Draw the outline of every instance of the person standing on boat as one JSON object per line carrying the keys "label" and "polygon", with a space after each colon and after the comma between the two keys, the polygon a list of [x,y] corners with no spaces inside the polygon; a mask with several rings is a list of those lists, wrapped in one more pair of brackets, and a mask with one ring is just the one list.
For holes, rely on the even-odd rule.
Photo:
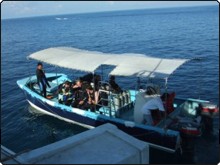
{"label": "person standing on boat", "polygon": [[47,85],[50,89],[50,86],[46,78],[45,74],[43,70],[43,65],[40,61],[37,65],[36,73],[37,81],[38,84],[42,95],[46,98],[46,91]]}
{"label": "person standing on boat", "polygon": [[[160,112],[165,113],[165,109],[163,105],[163,103],[160,97],[161,96],[157,96],[153,98],[152,99],[145,103],[141,109],[141,111],[143,114],[143,119],[142,123],[145,124],[149,125],[153,125],[153,121],[151,113],[152,110],[158,110],[158,108]],[[164,116],[166,115],[161,115]]]}

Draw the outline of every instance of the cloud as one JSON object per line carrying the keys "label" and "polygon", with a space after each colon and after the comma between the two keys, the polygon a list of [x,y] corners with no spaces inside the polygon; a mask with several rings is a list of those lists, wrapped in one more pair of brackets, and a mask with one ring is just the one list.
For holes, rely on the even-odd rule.
{"label": "cloud", "polygon": [[6,8],[8,12],[21,12],[23,9],[25,13],[26,10],[27,11],[31,11],[31,9],[35,6],[29,1],[3,1],[2,6],[2,8],[6,10]]}
{"label": "cloud", "polygon": [[59,11],[63,12],[63,2],[59,2],[59,1],[54,3],[54,1],[48,1],[44,2],[38,1],[4,1],[2,4],[2,18],[22,17],[41,15],[47,15],[59,13]]}

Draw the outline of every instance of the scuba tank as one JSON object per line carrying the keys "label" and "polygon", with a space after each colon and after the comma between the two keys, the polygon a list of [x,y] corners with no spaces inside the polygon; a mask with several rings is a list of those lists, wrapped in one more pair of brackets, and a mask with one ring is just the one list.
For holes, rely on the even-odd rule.
{"label": "scuba tank", "polygon": [[125,99],[123,95],[121,94],[119,94],[119,97],[121,101],[121,104],[120,109],[123,105],[124,107],[125,101]]}
{"label": "scuba tank", "polygon": [[129,91],[125,92],[127,93],[128,100],[128,104],[131,103],[131,96]]}
{"label": "scuba tank", "polygon": [[114,104],[114,109],[117,110],[120,108],[121,108],[122,104],[122,100],[121,99],[118,95],[113,98]]}
{"label": "scuba tank", "polygon": [[124,99],[124,104],[127,105],[128,103],[128,96],[126,92],[127,91],[123,91],[122,95]]}
{"label": "scuba tank", "polygon": [[122,101],[120,97],[121,96],[116,95],[118,96],[116,96],[113,98],[114,106],[113,105],[115,113],[115,117],[119,117],[120,115],[119,107],[120,109],[122,105]]}

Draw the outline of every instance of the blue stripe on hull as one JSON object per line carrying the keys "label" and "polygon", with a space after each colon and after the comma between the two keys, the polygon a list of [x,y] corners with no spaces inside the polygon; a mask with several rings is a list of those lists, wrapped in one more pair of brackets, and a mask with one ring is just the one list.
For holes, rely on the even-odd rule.
{"label": "blue stripe on hull", "polygon": [[[143,126],[127,127],[125,126],[124,122],[117,121],[117,119],[106,118],[105,122],[102,123],[110,123],[116,125],[119,129],[136,138],[140,140],[142,140],[148,142],[165,147],[175,150],[177,139],[177,138],[179,134],[178,132],[174,132],[170,130],[166,133],[164,130],[160,129],[160,131],[156,131],[152,126]],[[151,127],[151,129],[149,128]]]}
{"label": "blue stripe on hull", "polygon": [[26,94],[27,99],[38,107],[46,111],[55,115],[60,116],[67,119],[71,120],[88,125],[92,126],[96,126],[96,122],[95,120],[85,116],[79,115],[75,113],[60,109],[61,108],[55,107],[54,107],[50,105],[45,102],[43,102],[40,100],[35,98],[28,94]]}

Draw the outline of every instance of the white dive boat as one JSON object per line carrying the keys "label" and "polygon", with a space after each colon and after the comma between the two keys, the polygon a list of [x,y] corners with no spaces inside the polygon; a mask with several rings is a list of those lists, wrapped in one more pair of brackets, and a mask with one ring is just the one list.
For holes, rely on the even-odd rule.
{"label": "white dive boat", "polygon": [[[190,60],[186,59],[172,59],[156,58],[140,54],[132,54],[128,53],[122,54],[116,54],[104,53],[93,51],[89,51],[66,47],[56,47],[42,50],[29,55],[28,58],[43,62],[54,66],[83,71],[95,75],[96,71],[104,66],[110,66],[113,68],[108,75],[123,76],[128,78],[133,77],[137,77],[137,88],[124,90],[122,93],[115,93],[108,89],[101,88],[103,84],[109,84],[104,80],[100,81],[99,92],[103,92],[107,94],[107,98],[100,98],[100,100],[106,100],[107,104],[100,104],[99,108],[94,111],[86,110],[77,108],[63,104],[59,102],[59,96],[56,92],[59,86],[67,80],[73,82],[67,75],[60,73],[47,73],[46,76],[51,87],[47,89],[47,94],[52,97],[45,98],[41,95],[35,75],[18,80],[17,84],[23,91],[29,104],[36,109],[44,113],[66,121],[75,123],[92,128],[107,123],[115,124],[118,128],[131,135],[141,140],[148,142],[152,147],[171,152],[175,152],[180,148],[181,138],[185,136],[199,136],[201,133],[201,117],[205,114],[211,116],[218,112],[218,107],[208,101],[189,98],[183,99],[175,97],[175,93],[170,92],[170,98],[167,97],[164,105],[167,113],[164,119],[158,119],[152,113],[154,120],[154,126],[141,124],[141,121],[143,116],[140,111],[141,108],[153,95],[148,96],[145,92],[145,88],[140,89],[141,84],[140,79],[146,79],[144,85],[148,87],[147,80],[157,79],[164,80],[164,92],[169,93],[166,88],[169,75],[173,73],[178,67]],[[154,95],[161,95],[163,90],[158,85],[150,85],[156,89]]]}

